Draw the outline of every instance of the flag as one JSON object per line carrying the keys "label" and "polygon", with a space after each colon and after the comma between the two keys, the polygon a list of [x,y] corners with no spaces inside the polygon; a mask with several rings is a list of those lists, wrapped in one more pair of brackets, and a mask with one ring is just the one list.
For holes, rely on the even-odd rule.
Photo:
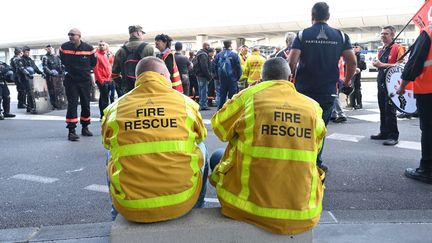
{"label": "flag", "polygon": [[429,26],[432,20],[432,0],[427,0],[419,10],[414,16],[412,19],[416,26],[420,28],[420,30],[423,30],[429,32],[427,33],[431,33]]}

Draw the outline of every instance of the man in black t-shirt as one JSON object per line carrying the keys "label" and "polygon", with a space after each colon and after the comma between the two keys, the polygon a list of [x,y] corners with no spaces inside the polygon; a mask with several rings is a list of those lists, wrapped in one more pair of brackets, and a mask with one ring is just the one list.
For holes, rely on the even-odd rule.
{"label": "man in black t-shirt", "polygon": [[183,47],[181,42],[176,42],[175,47],[176,51],[174,55],[181,78],[183,89],[183,94],[189,96],[190,85],[189,76],[189,70],[193,69],[192,68],[192,64],[190,60],[185,56],[181,53]]}
{"label": "man in black t-shirt", "polygon": [[[341,55],[347,65],[344,86],[348,85],[356,69],[356,59],[348,36],[342,32],[329,26],[327,22],[330,16],[329,7],[325,2],[319,2],[314,5],[312,9],[312,26],[299,32],[294,42],[288,58],[290,67],[295,73],[295,84],[296,88],[299,92],[308,96],[317,101],[323,110],[322,118],[327,126],[330,119],[334,104],[334,100],[337,95],[336,90],[336,85],[339,79],[339,73],[338,62]],[[326,171],[326,166],[322,165],[321,152],[317,159],[317,165]]]}

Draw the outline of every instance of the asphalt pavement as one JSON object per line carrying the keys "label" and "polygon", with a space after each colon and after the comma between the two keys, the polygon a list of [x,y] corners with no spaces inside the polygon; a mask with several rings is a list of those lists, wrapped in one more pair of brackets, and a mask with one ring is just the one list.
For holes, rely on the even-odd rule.
{"label": "asphalt pavement", "polygon": [[[111,223],[110,214],[110,204],[106,184],[105,151],[101,143],[99,114],[96,101],[92,103],[92,123],[89,129],[94,133],[94,137],[81,137],[80,142],[68,142],[64,119],[66,110],[57,110],[37,115],[31,115],[22,110],[16,110],[16,91],[14,86],[10,86],[12,93],[12,112],[17,113],[17,118],[0,121],[0,149],[2,169],[0,173],[0,242],[33,240],[38,241],[55,240],[63,242],[107,242]],[[408,179],[402,175],[406,167],[418,167],[420,155],[420,132],[418,119],[399,119],[400,143],[396,146],[383,146],[380,141],[369,140],[369,136],[379,132],[379,113],[376,100],[376,83],[363,83],[364,110],[345,110],[349,121],[339,124],[329,123],[323,158],[325,164],[329,166],[329,171],[326,181],[323,218],[327,221],[320,223],[314,232],[316,242],[421,242],[419,237],[426,237],[424,242],[430,242],[432,219],[432,186]],[[216,108],[202,112],[208,131],[208,136],[205,142],[210,152],[225,145],[216,138],[210,126],[210,119]],[[219,207],[214,188],[209,185],[206,197],[207,207]]]}

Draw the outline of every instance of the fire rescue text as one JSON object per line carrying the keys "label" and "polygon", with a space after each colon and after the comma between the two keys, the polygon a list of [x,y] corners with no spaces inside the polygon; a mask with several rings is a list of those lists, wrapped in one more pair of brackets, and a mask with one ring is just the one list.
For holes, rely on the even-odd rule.
{"label": "fire rescue text", "polygon": [[301,114],[296,113],[282,112],[278,111],[274,111],[273,116],[273,121],[286,123],[286,125],[262,124],[261,127],[261,135],[281,136],[298,137],[311,139],[312,128],[304,128],[294,125],[297,124],[301,124]]}
{"label": "fire rescue text", "polygon": [[124,126],[125,131],[132,130],[142,129],[165,128],[177,128],[177,118],[164,118],[165,114],[165,109],[161,107],[156,108],[141,108],[136,110],[136,117],[141,119],[136,119],[132,121],[125,121]]}

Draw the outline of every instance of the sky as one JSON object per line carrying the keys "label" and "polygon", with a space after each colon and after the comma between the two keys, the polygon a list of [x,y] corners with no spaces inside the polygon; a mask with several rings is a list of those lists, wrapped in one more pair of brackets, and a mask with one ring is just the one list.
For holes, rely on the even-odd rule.
{"label": "sky", "polygon": [[[177,0],[149,1],[127,0],[116,1],[110,0],[101,1],[97,0],[76,0],[72,1],[56,0],[2,0],[2,23],[0,27],[0,43],[31,40],[67,37],[68,30],[75,27],[81,30],[83,38],[87,35],[117,34],[126,33],[129,25],[139,24],[147,31],[158,31],[169,34],[169,30],[188,28],[250,24],[291,21],[296,20],[309,20],[311,8],[316,1],[305,0],[299,1],[266,0],[257,4],[253,1],[215,0],[216,1],[185,0],[181,1]],[[414,15],[424,2],[423,0],[327,0],[330,9],[331,17],[372,16],[401,13]]]}

